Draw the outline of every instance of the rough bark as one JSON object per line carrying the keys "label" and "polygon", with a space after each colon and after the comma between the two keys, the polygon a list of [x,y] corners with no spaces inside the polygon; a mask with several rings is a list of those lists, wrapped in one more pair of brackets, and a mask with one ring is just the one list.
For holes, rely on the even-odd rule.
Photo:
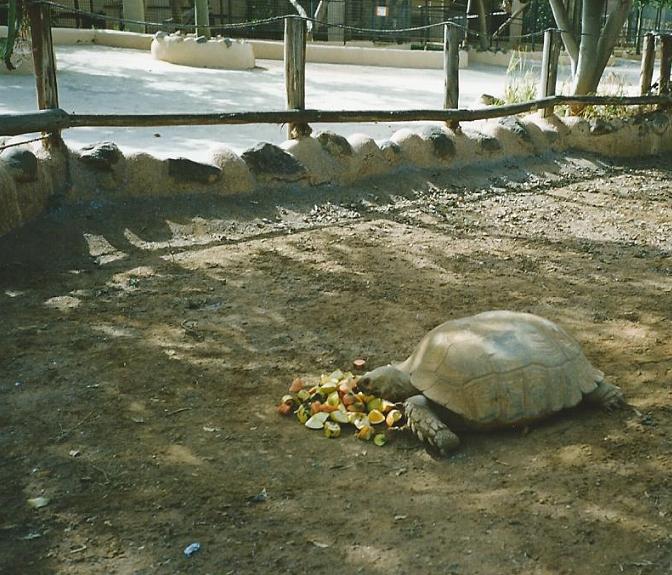
{"label": "rough bark", "polygon": [[506,21],[502,23],[492,36],[492,39],[498,38],[504,29],[508,26],[515,20],[520,17],[521,21],[522,20],[521,16],[525,10],[530,6],[530,0],[525,0],[525,2],[521,2],[520,6],[514,11],[510,14]]}
{"label": "rough bark", "polygon": [[578,58],[579,48],[577,40],[573,32],[573,27],[565,6],[562,0],[550,0],[550,5],[557,25],[561,32],[561,36],[571,62],[572,74],[574,76],[576,69],[576,65]]}
{"label": "rough bark", "polygon": [[572,64],[573,90],[573,95],[586,95],[596,92],[601,78],[632,5],[632,0],[619,0],[608,16],[603,27],[602,18],[605,6],[605,0],[584,0],[582,4],[581,27],[581,34],[577,42],[577,37],[572,31],[574,27],[563,0],[549,0],[558,27],[561,31],[562,39]]}
{"label": "rough bark", "polygon": [[630,12],[632,5],[632,0],[619,0],[617,6],[613,8],[608,17],[601,35],[597,48],[600,59],[598,63],[598,68],[600,76],[607,64],[621,32]]}
{"label": "rough bark", "polygon": [[488,23],[488,13],[486,7],[486,0],[469,0],[467,11],[468,14],[473,14],[475,8],[478,17],[479,27],[479,45],[481,50],[488,50],[490,47],[490,39]]}
{"label": "rough bark", "polygon": [[576,71],[574,76],[573,89],[573,94],[587,94],[596,92],[601,74],[597,74],[597,67],[600,60],[597,50],[600,38],[601,28],[601,21],[604,5],[603,0],[584,0],[582,8],[582,30]]}

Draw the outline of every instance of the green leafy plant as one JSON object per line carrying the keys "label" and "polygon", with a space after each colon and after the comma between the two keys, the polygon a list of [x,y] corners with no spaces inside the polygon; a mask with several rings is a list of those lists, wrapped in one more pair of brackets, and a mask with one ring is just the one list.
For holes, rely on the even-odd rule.
{"label": "green leafy plant", "polygon": [[[583,107],[578,115],[587,119],[624,119],[639,115],[650,111],[656,107],[649,106],[623,106],[611,105],[592,105]],[[627,82],[623,76],[613,72],[611,72],[603,79],[598,88],[597,95],[606,96],[614,96],[618,97],[628,95]],[[555,109],[558,115],[571,115],[571,111],[569,106],[560,106]],[[567,83],[564,83],[560,93],[567,93],[570,91]]]}
{"label": "green leafy plant", "polygon": [[494,104],[499,105],[520,103],[534,100],[537,96],[537,89],[538,81],[527,61],[526,54],[522,51],[518,50],[513,52],[507,68],[507,77],[504,92],[501,98],[495,98]]}

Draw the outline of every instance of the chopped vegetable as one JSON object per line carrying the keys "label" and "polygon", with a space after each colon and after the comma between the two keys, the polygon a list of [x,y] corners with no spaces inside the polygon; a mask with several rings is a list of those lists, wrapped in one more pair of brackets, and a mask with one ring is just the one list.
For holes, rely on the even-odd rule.
{"label": "chopped vegetable", "polygon": [[388,435],[375,427],[384,423],[383,429],[400,426],[403,421],[403,414],[394,403],[382,398],[366,394],[357,390],[357,377],[351,373],[336,370],[329,374],[322,374],[317,385],[312,385],[301,378],[295,378],[289,388],[289,394],[285,394],[277,408],[278,412],[283,415],[294,414],[300,423],[311,429],[321,429],[327,438],[336,438],[342,435],[342,425],[353,425],[356,430],[355,434],[358,439],[367,441],[372,440],[378,446],[384,445],[388,440]]}
{"label": "chopped vegetable", "polygon": [[308,419],[304,425],[311,429],[322,429],[330,414],[323,412],[318,412],[313,415]]}
{"label": "chopped vegetable", "polygon": [[324,435],[329,438],[335,438],[340,436],[341,432],[341,428],[339,424],[335,422],[331,421],[326,421],[324,424]]}

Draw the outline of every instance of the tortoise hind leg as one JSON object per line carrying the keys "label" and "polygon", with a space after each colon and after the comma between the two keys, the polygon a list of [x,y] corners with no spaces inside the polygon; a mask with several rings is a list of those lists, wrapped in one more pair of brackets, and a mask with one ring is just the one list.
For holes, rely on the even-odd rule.
{"label": "tortoise hind leg", "polygon": [[615,408],[625,403],[623,392],[620,388],[614,385],[607,383],[602,380],[598,382],[597,388],[593,391],[585,396],[586,401],[596,405],[599,405],[610,410]]}
{"label": "tortoise hind leg", "polygon": [[459,446],[460,440],[441,420],[432,408],[430,403],[423,395],[416,395],[407,399],[404,405],[408,425],[413,433],[421,440],[437,450],[443,455],[455,450]]}

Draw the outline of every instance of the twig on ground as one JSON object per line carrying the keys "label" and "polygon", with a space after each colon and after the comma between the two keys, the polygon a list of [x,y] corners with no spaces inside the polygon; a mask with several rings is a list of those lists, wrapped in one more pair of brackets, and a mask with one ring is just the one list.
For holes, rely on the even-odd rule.
{"label": "twig on ground", "polygon": [[88,420],[89,420],[91,416],[95,413],[95,410],[92,410],[81,420],[74,426],[70,429],[62,430],[58,437],[57,436],[57,441],[61,441],[70,435],[78,428]]}
{"label": "twig on ground", "polygon": [[182,412],[187,411],[193,409],[190,407],[184,407],[167,413],[166,412],[165,416],[168,417],[178,414]]}

